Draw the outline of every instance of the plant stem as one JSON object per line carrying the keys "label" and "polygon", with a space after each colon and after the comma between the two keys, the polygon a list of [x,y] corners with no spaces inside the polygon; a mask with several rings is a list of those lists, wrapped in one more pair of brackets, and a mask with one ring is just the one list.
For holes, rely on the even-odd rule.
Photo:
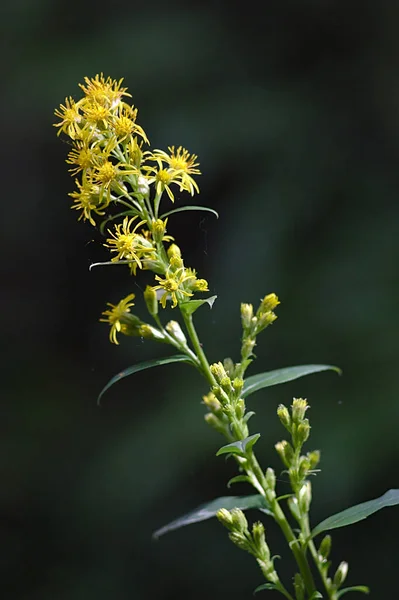
{"label": "plant stem", "polygon": [[193,322],[192,315],[188,315],[182,311],[181,311],[185,324],[186,328],[194,349],[201,365],[203,374],[211,386],[212,387],[216,386],[217,383],[210,369],[209,363],[203,350],[200,342]]}

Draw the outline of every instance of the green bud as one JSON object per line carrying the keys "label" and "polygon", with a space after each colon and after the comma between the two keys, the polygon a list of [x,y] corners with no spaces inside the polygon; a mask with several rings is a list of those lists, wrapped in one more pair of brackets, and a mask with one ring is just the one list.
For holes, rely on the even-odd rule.
{"label": "green bud", "polygon": [[221,380],[228,377],[224,367],[222,363],[218,362],[219,363],[215,363],[210,366],[210,369],[216,380],[219,385],[221,384]]}
{"label": "green bud", "polygon": [[298,445],[302,445],[308,440],[310,433],[310,425],[308,419],[304,419],[304,421],[300,423],[299,424],[297,428],[297,435]]}
{"label": "green bud", "polygon": [[266,470],[265,476],[267,485],[269,490],[272,490],[274,493],[276,482],[276,478],[274,470],[270,467]]}
{"label": "green bud", "polygon": [[307,457],[303,456],[302,455],[299,459],[298,474],[298,479],[301,480],[305,479],[308,474],[310,470],[310,462]]}
{"label": "green bud", "polygon": [[336,588],[337,589],[343,584],[346,578],[348,571],[348,563],[344,561],[342,561],[338,567],[333,579],[333,584]]}
{"label": "green bud", "polygon": [[232,384],[237,397],[238,396],[240,395],[243,388],[244,382],[242,378],[237,377],[233,379]]}
{"label": "green bud", "polygon": [[144,293],[144,297],[147,308],[148,311],[151,316],[156,316],[158,313],[158,303],[156,290],[154,290],[152,286],[147,285],[145,290]]}
{"label": "green bud", "polygon": [[285,466],[289,468],[294,457],[294,452],[291,446],[288,441],[284,440],[275,444],[275,448]]}
{"label": "green bud", "polygon": [[233,508],[230,512],[232,518],[233,524],[234,529],[242,533],[246,532],[248,529],[248,523],[243,511],[242,510],[237,508]]}
{"label": "green bud", "polygon": [[219,383],[224,392],[228,395],[230,395],[232,392],[233,391],[231,379],[226,375],[224,378],[223,376]]}
{"label": "green bud", "polygon": [[315,450],[307,453],[307,457],[310,463],[310,468],[311,470],[315,469],[318,465],[320,461],[320,452],[319,450]]}
{"label": "green bud", "polygon": [[254,522],[252,530],[252,535],[254,543],[258,552],[258,556],[264,561],[270,561],[270,551],[265,539],[265,532],[263,524],[260,522]]}
{"label": "green bud", "polygon": [[223,508],[222,508],[217,511],[216,516],[219,521],[226,527],[231,530],[233,526],[233,519],[231,513],[227,509]]}
{"label": "green bud", "polygon": [[294,577],[294,587],[296,600],[305,600],[305,587],[304,582],[301,575],[297,572]]}
{"label": "green bud", "polygon": [[256,330],[256,333],[259,333],[274,322],[278,317],[275,313],[270,311],[270,312],[263,313],[258,316],[258,322]]}
{"label": "green bud", "polygon": [[180,324],[176,321],[171,320],[173,321],[168,322],[165,328],[168,332],[178,343],[184,345],[182,346],[187,346],[187,341],[185,336],[181,328]]}
{"label": "green bud", "polygon": [[282,404],[280,404],[277,409],[277,414],[283,426],[290,432],[291,432],[291,418],[288,409]]}
{"label": "green bud", "polygon": [[293,422],[300,424],[304,418],[306,411],[309,407],[306,399],[298,398],[294,398],[293,403],[291,409]]}
{"label": "green bud", "polygon": [[308,514],[312,498],[311,484],[310,481],[305,481],[299,491],[298,496],[298,505],[300,510],[302,514]]}
{"label": "green bud", "polygon": [[242,534],[236,531],[232,531],[229,535],[230,540],[237,546],[241,549],[245,550],[252,553],[252,551],[251,542]]}
{"label": "green bud", "polygon": [[244,400],[243,399],[239,399],[236,404],[235,406],[235,410],[237,418],[240,420],[242,419],[245,413],[245,409],[246,409]]}
{"label": "green bud", "polygon": [[218,415],[222,413],[222,407],[220,403],[212,392],[209,392],[207,395],[203,396],[203,403],[214,413]]}
{"label": "green bud", "polygon": [[323,539],[318,550],[319,560],[320,558],[321,562],[326,562],[330,554],[331,549],[332,539],[330,535],[326,535]]}
{"label": "green bud", "polygon": [[265,561],[257,557],[257,561],[261,569],[264,576],[268,581],[273,583],[276,584],[279,582],[279,578],[274,568],[273,562],[274,561],[270,560]]}
{"label": "green bud", "polygon": [[204,417],[205,420],[207,424],[219,433],[223,434],[224,436],[226,433],[226,426],[221,419],[217,417],[214,413],[206,413]]}
{"label": "green bud", "polygon": [[245,331],[249,330],[251,326],[251,322],[253,315],[253,306],[252,304],[248,304],[242,303],[241,306],[241,317],[242,327],[244,331]]}
{"label": "green bud", "polygon": [[241,350],[241,354],[244,359],[249,357],[250,356],[251,356],[253,350],[256,344],[255,340],[251,338],[246,338],[243,342]]}
{"label": "green bud", "polygon": [[165,341],[165,337],[163,333],[159,330],[155,328],[150,325],[144,323],[138,328],[137,335],[144,338],[148,339],[152,339],[158,341]]}

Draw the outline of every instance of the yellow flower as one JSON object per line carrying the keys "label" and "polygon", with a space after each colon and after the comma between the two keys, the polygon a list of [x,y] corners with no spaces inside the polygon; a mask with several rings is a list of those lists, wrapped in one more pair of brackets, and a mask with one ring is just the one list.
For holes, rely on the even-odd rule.
{"label": "yellow flower", "polygon": [[130,312],[130,308],[134,305],[133,299],[135,298],[135,294],[130,294],[119,302],[116,306],[108,302],[107,305],[111,308],[106,310],[101,314],[107,318],[101,318],[100,321],[109,323],[111,327],[109,335],[111,343],[118,344],[117,335],[119,333],[123,333],[127,330],[127,326],[122,321],[123,317]]}
{"label": "yellow flower", "polygon": [[148,139],[144,131],[136,122],[138,110],[132,106],[122,102],[118,107],[116,115],[113,117],[112,122],[113,129],[119,141],[120,142],[136,134],[143,138],[146,143],[149,143]]}
{"label": "yellow flower", "polygon": [[86,141],[80,140],[74,142],[74,147],[68,154],[67,163],[75,166],[69,170],[74,176],[80,171],[88,169],[94,166],[97,158],[97,162],[101,154],[101,149],[97,146],[93,144],[91,146]]}
{"label": "yellow flower", "polygon": [[98,74],[93,78],[84,77],[85,84],[79,84],[79,87],[84,91],[85,95],[91,102],[95,102],[99,104],[113,108],[118,105],[123,95],[124,96],[132,96],[126,92],[127,88],[121,87],[123,81],[123,77],[118,81],[108,77],[105,79],[102,72],[99,76]]}
{"label": "yellow flower", "polygon": [[[132,223],[139,217],[135,216],[131,218],[125,217],[123,223],[115,226],[115,231],[107,230],[112,237],[107,240],[108,244],[103,244],[107,247],[111,248],[111,252],[117,252],[116,256],[112,258],[113,262],[124,259],[133,261],[140,269],[143,268],[142,259],[150,257],[155,253],[155,249],[150,241],[144,235],[136,233],[136,230],[147,221],[141,221],[136,224],[133,230],[131,230]],[[135,273],[135,268],[133,272]]]}
{"label": "yellow flower", "polygon": [[169,165],[168,171],[173,171],[180,184],[180,191],[186,190],[193,196],[195,191],[199,194],[199,188],[197,184],[191,176],[201,174],[200,170],[198,169],[199,163],[196,162],[198,156],[194,155],[190,155],[187,150],[180,146],[179,146],[176,151],[174,146],[168,147],[170,155],[161,150],[155,150],[153,154],[155,159],[159,159]]}
{"label": "yellow flower", "polygon": [[85,178],[82,184],[77,180],[75,180],[78,190],[68,194],[73,198],[74,202],[71,208],[79,210],[83,210],[78,220],[84,219],[85,220],[89,220],[94,227],[96,224],[92,215],[93,212],[99,215],[105,215],[104,210],[108,205],[109,203],[106,198],[104,201],[104,196],[100,197],[100,188]]}
{"label": "yellow flower", "polygon": [[107,129],[110,123],[112,115],[112,111],[111,107],[106,104],[105,105],[96,101],[90,102],[84,99],[82,103],[82,111],[84,116],[88,123],[100,128]]}
{"label": "yellow flower", "polygon": [[193,275],[187,275],[184,268],[182,268],[172,272],[169,269],[164,279],[157,275],[154,277],[160,284],[153,287],[154,290],[162,289],[166,292],[161,297],[160,301],[163,308],[166,308],[166,302],[169,295],[172,302],[172,308],[176,307],[178,303],[178,299],[182,299],[182,297],[189,297],[193,295],[192,293],[185,290],[184,287],[185,282],[194,277]]}
{"label": "yellow flower", "polygon": [[54,114],[61,119],[61,122],[53,125],[59,128],[57,135],[59,135],[63,132],[73,139],[79,138],[81,134],[81,128],[79,124],[82,122],[82,116],[79,111],[80,103],[76,103],[71,97],[65,99],[65,105],[61,104],[60,109],[56,109]]}

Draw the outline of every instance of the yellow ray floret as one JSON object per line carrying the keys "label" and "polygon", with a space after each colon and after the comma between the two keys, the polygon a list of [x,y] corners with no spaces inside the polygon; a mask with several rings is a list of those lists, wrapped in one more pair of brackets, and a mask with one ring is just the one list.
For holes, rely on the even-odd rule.
{"label": "yellow ray floret", "polygon": [[135,294],[130,294],[115,305],[108,302],[107,306],[111,307],[101,314],[106,318],[101,318],[100,321],[109,323],[111,327],[109,335],[111,343],[118,344],[117,335],[119,333],[123,333],[127,326],[122,321],[123,317],[130,312],[130,308],[134,305],[133,299],[135,298]]}
{"label": "yellow ray floret", "polygon": [[132,223],[139,217],[135,216],[131,218],[125,216],[123,223],[115,226],[115,231],[107,230],[112,237],[107,239],[106,247],[111,248],[111,252],[115,252],[118,254],[112,258],[113,262],[124,259],[134,261],[141,270],[142,264],[141,259],[148,258],[156,252],[150,239],[144,235],[136,233],[137,229],[147,222],[142,220],[136,224],[131,231]]}

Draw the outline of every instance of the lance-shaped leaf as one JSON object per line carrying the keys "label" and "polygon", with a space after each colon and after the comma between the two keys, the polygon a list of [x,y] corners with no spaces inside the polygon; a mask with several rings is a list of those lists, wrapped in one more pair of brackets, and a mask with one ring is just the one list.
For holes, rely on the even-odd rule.
{"label": "lance-shaped leaf", "polygon": [[215,295],[204,299],[190,300],[180,304],[179,307],[186,315],[190,315],[194,313],[199,307],[207,303],[212,309],[213,304],[218,297]]}
{"label": "lance-shaped leaf", "polygon": [[259,586],[255,589],[253,593],[255,594],[263,590],[275,590],[279,591],[279,589],[277,585],[273,583],[266,583]]}
{"label": "lance-shaped leaf", "polygon": [[366,518],[385,507],[392,506],[399,504],[399,489],[391,489],[379,498],[356,505],[329,517],[318,524],[311,533],[311,538],[325,531],[350,525]]}
{"label": "lance-shaped leaf", "polygon": [[224,454],[237,454],[241,456],[245,456],[246,452],[250,450],[258,440],[260,437],[260,433],[257,433],[243,439],[244,440],[239,440],[223,446],[217,451],[216,456]]}
{"label": "lance-shaped leaf", "polygon": [[227,496],[218,498],[208,503],[203,504],[194,510],[164,526],[153,533],[153,538],[158,538],[166,533],[191,524],[210,519],[215,516],[218,511],[222,508],[229,510],[236,508],[243,510],[257,508],[267,508],[267,504],[263,496],[259,494],[245,496]]}
{"label": "lance-shaped leaf", "polygon": [[361,586],[353,586],[346,588],[340,590],[337,594],[337,599],[341,598],[344,594],[351,592],[359,592],[367,594],[369,594],[370,590],[367,586],[363,586],[359,585]]}
{"label": "lance-shaped leaf", "polygon": [[323,371],[330,370],[336,371],[340,375],[341,371],[338,367],[331,365],[311,364],[309,365],[302,365],[274,370],[251,376],[245,380],[243,390],[241,395],[244,398],[261,389],[271,386],[284,383],[304,376]]}
{"label": "lance-shaped leaf", "polygon": [[175,355],[167,357],[156,359],[139,363],[125,369],[113,377],[111,379],[102,390],[98,396],[97,403],[99,404],[103,395],[109,388],[122,379],[135,373],[140,371],[154,367],[159,366],[166,364],[178,362],[184,362],[193,365],[193,362],[187,356],[182,354],[183,355]]}
{"label": "lance-shaped leaf", "polygon": [[179,212],[192,211],[198,211],[209,212],[213,214],[218,218],[219,218],[219,214],[214,209],[204,206],[186,205],[188,206],[185,206],[173,209],[161,215],[160,219],[167,217],[171,215]]}

